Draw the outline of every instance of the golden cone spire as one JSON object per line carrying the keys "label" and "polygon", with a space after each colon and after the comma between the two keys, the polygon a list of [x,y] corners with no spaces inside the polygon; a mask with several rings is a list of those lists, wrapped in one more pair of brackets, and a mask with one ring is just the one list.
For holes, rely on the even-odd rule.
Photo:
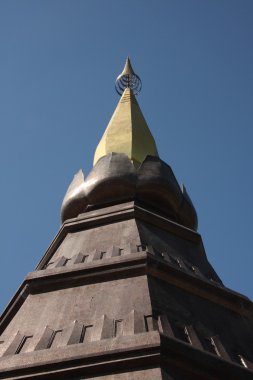
{"label": "golden cone spire", "polygon": [[158,156],[158,154],[155,142],[142,113],[135,96],[141,89],[141,80],[133,71],[129,58],[128,57],[122,73],[116,80],[116,91],[120,94],[122,90],[122,96],[102,137],[97,147],[94,158],[94,166],[101,157],[113,152],[118,153],[125,153],[134,164],[138,167],[143,161],[147,155]]}

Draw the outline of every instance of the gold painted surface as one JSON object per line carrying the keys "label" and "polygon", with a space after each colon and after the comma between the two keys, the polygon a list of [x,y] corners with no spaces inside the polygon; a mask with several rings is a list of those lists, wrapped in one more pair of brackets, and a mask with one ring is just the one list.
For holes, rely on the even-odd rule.
{"label": "gold painted surface", "polygon": [[143,161],[147,155],[158,156],[156,145],[153,137],[148,127],[140,108],[132,91],[130,88],[126,88],[101,139],[95,152],[94,161],[94,165],[102,157],[112,152],[119,153],[124,153],[132,160],[135,165],[139,166]]}

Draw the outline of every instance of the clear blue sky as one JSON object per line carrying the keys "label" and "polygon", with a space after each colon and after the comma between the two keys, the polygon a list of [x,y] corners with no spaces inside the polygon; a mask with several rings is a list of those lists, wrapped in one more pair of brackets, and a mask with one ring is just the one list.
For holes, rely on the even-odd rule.
{"label": "clear blue sky", "polygon": [[120,73],[127,54],[131,57],[134,68],[143,80],[143,89],[138,100],[158,146],[160,157],[171,165],[179,182],[184,182],[198,212],[199,226],[209,260],[226,285],[252,298],[253,294],[252,273],[252,203],[253,175],[252,170],[253,146],[253,0],[247,0],[144,0],[127,1],[117,0],[0,0],[0,108],[1,222],[0,311],[6,305],[28,272],[33,270],[60,227],[60,203],[75,172],[82,167],[86,175],[92,167],[94,150],[118,101],[114,86],[115,77]]}

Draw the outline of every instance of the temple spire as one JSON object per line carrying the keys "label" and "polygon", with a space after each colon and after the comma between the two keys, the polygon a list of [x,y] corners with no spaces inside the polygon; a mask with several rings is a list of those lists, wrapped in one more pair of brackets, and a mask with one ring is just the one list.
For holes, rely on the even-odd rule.
{"label": "temple spire", "polygon": [[117,78],[115,87],[117,92],[122,95],[117,106],[105,131],[96,149],[94,159],[94,166],[101,157],[113,152],[118,153],[125,153],[134,164],[134,165],[139,166],[143,161],[147,155],[158,156],[158,154],[155,142],[135,97],[141,90],[141,81],[138,75],[134,72],[129,58],[127,58],[126,63],[122,72]]}
{"label": "temple spire", "polygon": [[141,91],[142,85],[141,79],[139,77],[134,71],[131,64],[130,59],[128,56],[123,70],[121,74],[117,77],[115,85],[116,90],[119,95],[123,95],[122,94],[126,88],[131,88],[133,92],[136,96]]}

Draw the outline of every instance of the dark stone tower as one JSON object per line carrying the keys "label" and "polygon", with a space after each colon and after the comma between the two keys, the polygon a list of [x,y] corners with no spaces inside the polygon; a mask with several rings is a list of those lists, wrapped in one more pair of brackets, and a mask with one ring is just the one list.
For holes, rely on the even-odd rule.
{"label": "dark stone tower", "polygon": [[197,232],[197,215],[185,188],[181,189],[170,167],[159,158],[154,140],[134,96],[142,86],[128,59],[125,67],[117,82],[117,89],[122,96],[96,151],[93,169],[85,179],[81,170],[76,174],[65,196],[62,207],[62,227],[34,272],[29,273],[1,317],[0,324],[0,379],[92,379],[96,380],[223,379],[253,379],[253,307],[249,299],[225,287],[207,260],[201,237]]}

